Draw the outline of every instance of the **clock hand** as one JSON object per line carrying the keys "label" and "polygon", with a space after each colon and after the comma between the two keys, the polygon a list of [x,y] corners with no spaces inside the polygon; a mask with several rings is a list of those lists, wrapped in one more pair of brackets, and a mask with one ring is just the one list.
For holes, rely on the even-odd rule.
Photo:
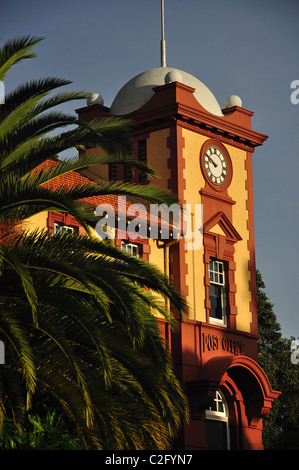
{"label": "clock hand", "polygon": [[214,166],[216,168],[218,166],[209,155],[208,158]]}

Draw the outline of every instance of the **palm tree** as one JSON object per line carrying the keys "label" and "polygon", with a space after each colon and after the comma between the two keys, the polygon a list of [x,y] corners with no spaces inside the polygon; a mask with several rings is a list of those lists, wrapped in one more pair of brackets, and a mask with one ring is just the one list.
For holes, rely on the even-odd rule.
{"label": "palm tree", "polygon": [[[90,449],[165,449],[187,415],[186,401],[182,390],[173,372],[171,357],[160,336],[154,312],[164,315],[174,328],[176,322],[152,293],[168,299],[180,315],[185,309],[185,302],[169,280],[150,264],[133,258],[106,241],[100,241],[92,236],[92,229],[97,221],[92,208],[82,201],[89,197],[111,194],[138,196],[152,202],[174,203],[173,196],[157,188],[95,181],[69,188],[63,186],[55,191],[48,186],[57,177],[90,165],[120,162],[133,166],[139,171],[154,175],[152,170],[130,159],[129,123],[113,118],[84,124],[76,118],[51,109],[59,104],[88,97],[86,92],[65,92],[49,97],[50,92],[70,83],[53,77],[26,83],[7,96],[0,110],[0,337],[6,345],[5,365],[0,366],[0,431],[7,415],[21,428],[27,411],[37,397],[53,396],[76,427],[83,447]],[[22,226],[25,219],[40,212],[50,210],[71,213],[85,229],[87,236],[73,234],[52,236],[42,231],[29,232]],[[35,56],[32,50],[41,38],[26,37],[7,42],[0,51],[0,81],[4,79],[14,63]],[[49,157],[71,147],[80,148],[86,145],[102,148],[105,154],[69,159],[46,171],[42,165]],[[70,125],[75,128],[53,136],[48,133]]]}

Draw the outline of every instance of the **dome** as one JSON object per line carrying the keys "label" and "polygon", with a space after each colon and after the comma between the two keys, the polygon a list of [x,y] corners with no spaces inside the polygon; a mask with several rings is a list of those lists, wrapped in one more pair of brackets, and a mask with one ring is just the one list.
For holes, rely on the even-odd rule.
{"label": "dome", "polygon": [[101,95],[94,93],[87,99],[87,102],[86,102],[88,106],[95,104],[98,104],[103,105],[104,103],[104,101]]}
{"label": "dome", "polygon": [[237,106],[242,107],[242,101],[240,97],[236,95],[231,95],[226,99],[225,104],[225,108]]}
{"label": "dome", "polygon": [[210,90],[199,80],[193,76],[183,71],[169,67],[159,67],[144,72],[136,76],[127,82],[121,89],[116,96],[110,108],[110,113],[114,115],[125,115],[134,112],[145,104],[154,94],[153,88],[174,81],[178,81],[195,89],[194,96],[201,106],[214,115],[223,116],[221,109],[216,99]]}

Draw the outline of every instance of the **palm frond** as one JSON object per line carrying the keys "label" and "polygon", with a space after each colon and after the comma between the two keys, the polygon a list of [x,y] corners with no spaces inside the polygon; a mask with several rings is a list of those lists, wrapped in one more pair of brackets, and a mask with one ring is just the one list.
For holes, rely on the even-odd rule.
{"label": "palm frond", "polygon": [[0,80],[3,81],[11,67],[15,64],[23,60],[29,58],[33,58],[37,55],[31,50],[44,38],[27,35],[29,36],[12,39],[14,40],[8,40],[0,49]]}
{"label": "palm frond", "polygon": [[[39,98],[37,104],[40,98],[47,95],[51,92],[56,89],[70,84],[71,81],[58,78],[54,77],[48,77],[48,78],[32,80],[21,84],[16,88],[5,96],[5,106],[1,107],[0,113],[1,121],[4,121],[7,117],[11,115],[23,105],[30,100],[34,98]],[[28,120],[32,119],[34,116],[39,114],[37,109],[34,113],[33,108],[28,116]],[[54,97],[50,99],[54,102]]]}
{"label": "palm frond", "polygon": [[[87,449],[167,449],[183,421],[188,418],[187,404],[180,384],[174,374],[171,354],[161,337],[156,314],[163,316],[173,329],[177,325],[167,306],[167,301],[181,318],[187,308],[186,302],[169,279],[156,268],[143,260],[134,258],[120,250],[109,241],[103,241],[91,235],[98,219],[94,212],[94,207],[87,203],[88,198],[121,195],[155,204],[177,204],[177,197],[157,187],[115,182],[82,180],[80,184],[63,184],[64,176],[88,166],[119,162],[151,177],[157,177],[156,173],[145,165],[132,159],[132,146],[128,131],[132,128],[128,121],[111,117],[90,122],[81,122],[77,118],[51,109],[68,101],[87,98],[90,93],[57,91],[71,82],[51,77],[26,83],[8,95],[0,111],[0,338],[6,341],[6,362],[0,369],[0,433],[5,416],[9,415],[21,430],[29,406],[36,403],[40,395],[52,396],[76,426],[82,445]],[[71,214],[86,231],[87,237],[74,234],[50,236],[48,231],[27,231],[25,219],[48,210]],[[4,78],[13,64],[34,56],[32,49],[42,39],[27,37],[7,42],[0,51],[0,80]],[[43,165],[49,158],[72,147],[84,151],[86,147],[96,147],[95,154],[56,163],[51,169]],[[57,189],[58,177],[61,183]]]}
{"label": "palm frond", "polygon": [[5,250],[2,254],[2,263],[7,263],[17,274],[21,282],[27,299],[31,307],[33,320],[35,324],[37,321],[36,312],[37,314],[37,297],[32,278],[27,266],[19,259],[13,255],[9,250]]}
{"label": "palm frond", "polygon": [[[30,409],[31,400],[36,388],[36,377],[35,364],[30,343],[28,339],[28,331],[24,324],[24,320],[20,320],[17,311],[19,306],[16,301],[12,307],[11,301],[9,305],[4,305],[2,301],[0,320],[0,336],[8,346],[6,349],[6,354],[10,349],[15,354],[20,362],[21,368],[25,377],[27,394],[26,404],[26,408]],[[8,354],[6,359],[6,363],[10,363]]]}
{"label": "palm frond", "polygon": [[[32,173],[32,163],[29,168],[25,166],[24,160],[20,166],[20,167],[24,173],[24,177],[29,178],[31,182],[37,186],[47,183],[57,178],[65,175],[71,172],[80,170],[87,167],[91,167],[97,165],[102,165],[115,163],[127,165],[138,170],[139,173],[153,177],[157,176],[156,172],[148,167],[142,162],[132,159],[123,160],[123,159],[110,154],[105,156],[97,154],[89,154],[83,157],[85,158],[75,156],[64,161],[57,161],[57,164],[48,169],[41,167]],[[93,182],[94,188],[96,184],[101,186],[103,179],[98,179]],[[14,173],[15,175],[18,167],[14,166]],[[86,182],[91,183],[86,178]],[[28,174],[30,170],[30,174]]]}

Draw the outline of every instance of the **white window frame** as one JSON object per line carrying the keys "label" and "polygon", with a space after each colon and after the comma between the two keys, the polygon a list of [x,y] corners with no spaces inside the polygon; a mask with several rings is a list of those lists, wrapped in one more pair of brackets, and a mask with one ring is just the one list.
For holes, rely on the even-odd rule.
{"label": "white window frame", "polygon": [[122,241],[121,244],[121,249],[132,256],[136,257],[138,260],[140,257],[140,245]]}
{"label": "white window frame", "polygon": [[[216,397],[214,400],[216,403],[216,411],[210,409],[206,411],[206,420],[211,420],[218,421],[226,423],[227,450],[231,449],[230,448],[230,441],[229,426],[228,409],[226,401],[223,396],[219,391],[216,391]],[[218,407],[220,402],[222,407],[223,407],[223,411],[219,411]]]}
{"label": "white window frame", "polygon": [[[53,234],[56,234],[62,232],[74,232],[74,227],[69,226],[60,224],[58,223],[54,223]],[[64,229],[66,230],[63,230]]]}
{"label": "white window frame", "polygon": [[[226,287],[225,265],[224,262],[214,259],[210,259],[208,270],[209,275],[210,285],[221,286],[221,304],[222,318],[216,318],[210,315],[209,320],[210,323],[222,326],[227,326],[227,316]],[[211,263],[213,263],[213,267],[211,270]]]}

